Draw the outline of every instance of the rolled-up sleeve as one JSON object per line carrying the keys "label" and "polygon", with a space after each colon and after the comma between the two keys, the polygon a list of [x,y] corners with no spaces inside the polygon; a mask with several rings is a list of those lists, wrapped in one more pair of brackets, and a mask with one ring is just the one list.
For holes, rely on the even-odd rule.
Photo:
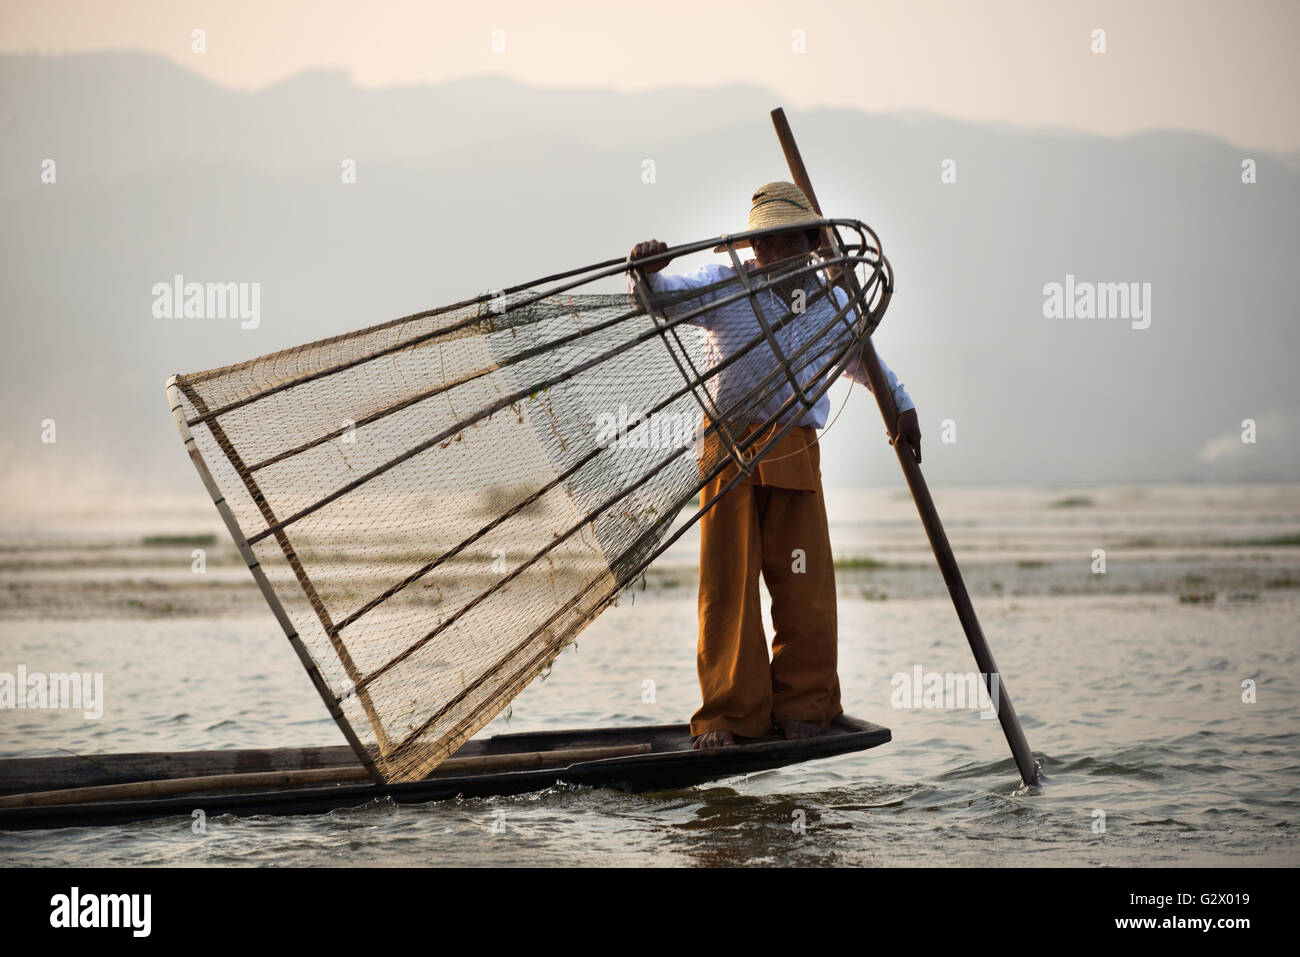
{"label": "rolled-up sleeve", "polygon": [[[915,404],[898,378],[885,362],[884,358],[877,352],[877,358],[893,395],[897,411],[901,413],[915,408]],[[871,386],[865,368],[860,358],[855,356],[845,369],[845,375],[862,384],[871,392]]]}
{"label": "rolled-up sleeve", "polygon": [[[645,276],[652,293],[673,293],[705,288],[720,282],[735,270],[711,262],[700,267],[692,273],[682,274],[651,273]],[[719,290],[683,300],[679,305],[689,305],[692,310],[721,295]],[[709,310],[687,321],[706,327],[714,315],[714,310]],[[633,274],[629,271],[627,275],[628,291],[635,296],[636,283]],[[675,307],[669,305],[664,311],[671,318],[675,318]]]}
{"label": "rolled-up sleeve", "polygon": [[[886,363],[883,357],[877,349],[877,358],[893,395],[897,411],[901,413],[915,408],[915,404],[898,378]],[[871,386],[860,356],[855,356],[846,368],[844,374],[854,381],[864,385],[871,392]],[[839,308],[843,308],[849,298],[839,287],[833,287],[833,293]]]}

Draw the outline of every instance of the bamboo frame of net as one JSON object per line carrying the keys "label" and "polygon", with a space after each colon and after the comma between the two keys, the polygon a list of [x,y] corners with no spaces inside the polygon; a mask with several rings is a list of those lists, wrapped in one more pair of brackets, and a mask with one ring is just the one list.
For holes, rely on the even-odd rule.
{"label": "bamboo frame of net", "polygon": [[[740,265],[735,242],[783,231],[781,226],[687,244],[639,261],[610,260],[300,347],[299,351],[347,343],[420,320],[474,307],[464,319],[280,381],[210,408],[200,393],[202,385],[298,350],[168,380],[169,403],[188,452],[255,580],[337,724],[373,779],[393,781],[429,770],[471,736],[546,667],[580,629],[606,607],[795,427],[798,407],[809,411],[844,371],[881,320],[893,290],[892,272],[874,232],[857,220],[821,220],[834,241],[833,254],[782,270],[772,279],[748,276]],[[470,534],[375,595],[342,614],[326,609],[289,533],[294,527],[418,456],[444,446],[472,426],[513,407],[526,395],[566,382],[626,351],[659,340],[682,378],[680,387],[661,398],[629,432],[689,394],[706,416],[700,440],[717,439],[725,453],[667,513],[645,527],[639,538],[618,555],[635,559],[614,573],[614,587],[597,575],[501,657],[419,724],[394,738],[369,698],[371,687],[562,546],[596,528],[594,523],[689,451],[677,448],[587,512],[506,575],[377,666],[366,668],[355,663],[343,633],[379,609],[568,482],[606,450],[598,445]],[[224,422],[244,416],[258,403],[427,343],[511,330],[512,317],[532,306],[557,302],[573,289],[656,261],[710,249],[725,243],[742,288],[670,318],[640,282],[630,300],[637,306],[572,334],[513,354],[503,361],[416,392],[395,403],[357,416],[354,426],[371,425],[564,346],[646,315],[652,326],[615,347],[462,416],[429,437],[285,515],[265,495],[257,476],[338,438],[343,428],[304,437],[289,448],[248,462],[225,431]],[[810,340],[787,356],[776,336],[796,316],[790,311],[773,323],[759,309],[757,294],[793,278],[815,277],[820,287],[812,302],[830,295],[821,273],[837,269],[846,274],[864,267],[869,274]],[[728,359],[699,373],[677,331],[707,312],[747,299],[762,331]],[[258,560],[253,546],[273,541],[347,676],[348,687],[331,687]],[[256,508],[263,528],[244,530],[194,440],[192,428],[205,428]],[[763,345],[772,350],[773,368],[724,410],[707,400],[709,381]],[[441,733],[437,750],[406,766],[404,753],[440,720],[453,714],[488,682],[496,682],[492,715],[474,711]],[[678,511],[731,463],[738,473],[672,534],[663,537]],[[793,393],[748,436],[738,439],[731,427],[773,398],[784,382]],[[342,707],[355,699],[365,716],[376,745],[366,747]],[[828,358],[818,344],[838,325],[848,332]],[[490,309],[501,297],[530,292],[498,314]],[[806,390],[798,375],[810,368],[815,387]],[[839,228],[855,232],[857,243],[842,243]],[[569,613],[582,614],[577,624],[565,624]]]}

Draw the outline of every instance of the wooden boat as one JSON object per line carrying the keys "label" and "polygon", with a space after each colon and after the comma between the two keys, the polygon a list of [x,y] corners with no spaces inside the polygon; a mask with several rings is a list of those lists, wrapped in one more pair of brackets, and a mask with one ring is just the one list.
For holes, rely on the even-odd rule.
{"label": "wooden boat", "polygon": [[692,750],[688,724],[507,734],[469,742],[423,781],[376,786],[365,777],[350,746],[331,747],[118,754],[2,760],[0,773],[0,830],[32,829],[107,825],[182,815],[201,809],[208,815],[276,815],[321,813],[381,801],[410,804],[462,797],[519,794],[562,783],[640,791],[670,790],[875,747],[892,739],[889,729],[842,714],[820,736],[793,741],[777,736],[745,740],[734,747]]}

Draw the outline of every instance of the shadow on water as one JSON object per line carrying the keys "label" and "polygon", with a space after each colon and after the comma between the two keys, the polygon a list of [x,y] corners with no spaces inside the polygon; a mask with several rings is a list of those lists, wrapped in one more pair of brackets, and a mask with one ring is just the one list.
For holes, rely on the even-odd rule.
{"label": "shadow on water", "polygon": [[818,795],[743,794],[728,787],[714,787],[695,792],[693,806],[685,817],[674,822],[665,833],[666,842],[683,860],[697,865],[730,867],[764,865],[797,866],[831,866],[848,863],[836,833],[851,831],[854,825],[825,810]]}

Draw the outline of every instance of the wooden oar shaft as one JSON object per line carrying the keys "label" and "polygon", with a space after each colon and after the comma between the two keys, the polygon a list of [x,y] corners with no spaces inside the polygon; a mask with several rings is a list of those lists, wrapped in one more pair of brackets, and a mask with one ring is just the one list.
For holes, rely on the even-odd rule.
{"label": "wooden oar shaft", "polygon": [[[1035,784],[1038,778],[1038,768],[971,602],[953,552],[917,462],[910,448],[898,438],[898,411],[872,342],[868,337],[862,351],[863,365],[927,535],[972,651],[995,704],[999,720],[1025,784]],[[776,108],[771,116],[795,184],[801,188],[819,216],[823,214],[783,109]],[[842,271],[842,281],[850,285],[850,295],[858,293],[856,276],[850,267]]]}
{"label": "wooden oar shaft", "polygon": [[[304,787],[319,784],[369,781],[370,777],[361,766],[200,776],[54,790],[11,795],[0,797],[0,809],[74,804],[178,795],[210,791],[286,787]],[[564,749],[499,755],[487,755],[448,759],[438,766],[434,774],[516,770],[647,753],[653,749],[649,742],[625,745]]]}

